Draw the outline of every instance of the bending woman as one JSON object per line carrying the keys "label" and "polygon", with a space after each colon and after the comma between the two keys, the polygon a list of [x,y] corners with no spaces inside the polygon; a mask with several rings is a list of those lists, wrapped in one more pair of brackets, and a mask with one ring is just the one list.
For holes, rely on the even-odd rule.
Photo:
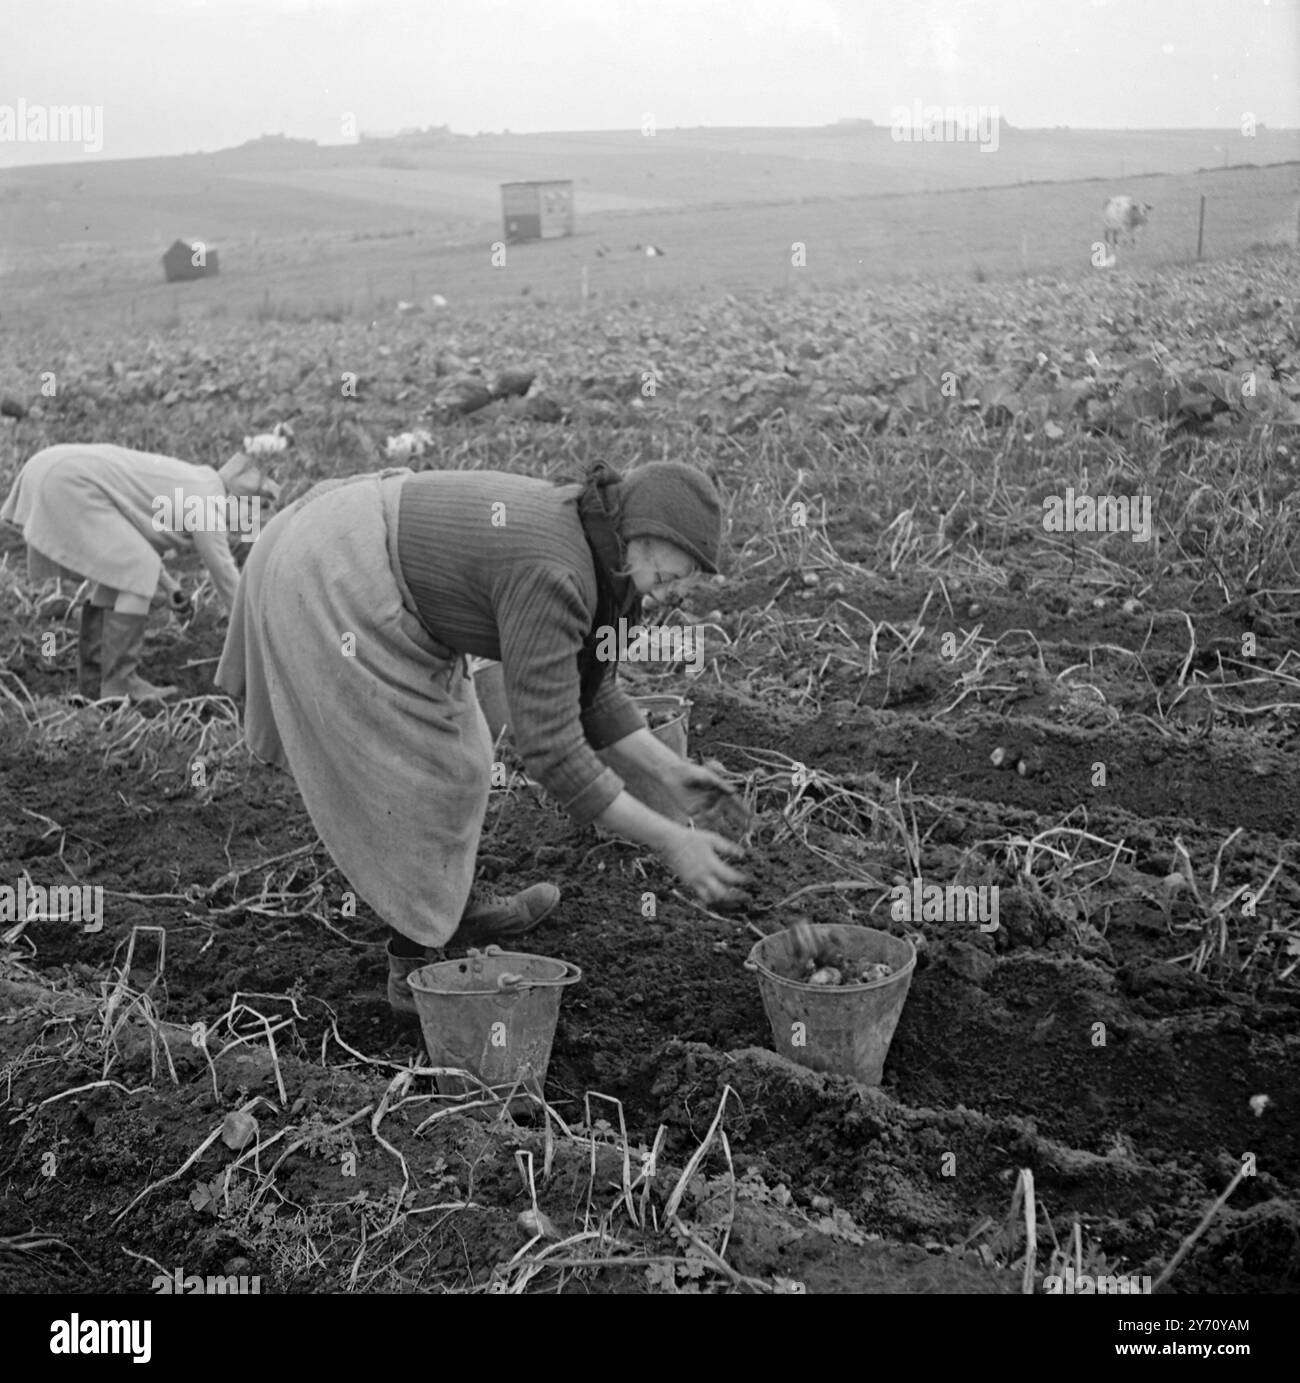
{"label": "bending woman", "polygon": [[[405,976],[453,939],[470,944],[513,939],[535,926],[559,901],[554,885],[540,883],[507,900],[471,901],[475,859],[489,794],[492,744],[468,668],[468,654],[502,663],[515,743],[530,773],[578,824],[592,822],[649,847],[707,903],[731,899],[748,880],[730,864],[744,853],[734,842],[687,820],[728,798],[725,782],[661,745],[597,654],[601,629],[635,621],[642,595],[667,596],[718,565],[722,505],[705,475],[680,463],[652,463],[622,476],[600,465],[579,485],[490,471],[389,471],[321,484],[270,521],[244,567],[216,681],[227,693],[246,696],[245,736],[256,757],[291,770],[318,833],[344,876],[390,928],[388,999],[397,1012],[415,1012]],[[596,752],[656,782],[681,819],[674,822],[635,798]]]}
{"label": "bending woman", "polygon": [[[229,545],[231,499],[279,496],[279,489],[256,460],[237,452],[218,471],[170,457],[106,444],[61,444],[34,453],[21,470],[0,512],[0,519],[22,528],[27,547],[28,575],[35,582],[54,576],[93,583],[81,612],[78,654],[78,691],[88,699],[127,697],[137,701],[170,700],[178,689],[153,685],[137,673],[150,609],[169,602],[178,611],[188,605],[179,585],[164,568],[162,555],[169,550],[198,550],[225,610],[230,611],[240,574]],[[195,511],[209,516],[214,522],[194,522]]]}

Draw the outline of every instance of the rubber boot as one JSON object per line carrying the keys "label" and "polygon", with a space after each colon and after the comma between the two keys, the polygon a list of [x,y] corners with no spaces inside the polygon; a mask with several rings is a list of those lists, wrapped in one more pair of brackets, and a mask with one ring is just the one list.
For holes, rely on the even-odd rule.
{"label": "rubber boot", "polygon": [[77,687],[79,694],[90,702],[100,699],[102,667],[101,663],[104,616],[105,612],[103,608],[86,603],[81,608],[78,647]]}
{"label": "rubber boot", "polygon": [[516,894],[504,897],[475,891],[453,938],[458,945],[475,946],[512,940],[529,932],[552,912],[560,900],[560,890],[552,883],[539,883],[531,886]]}
{"label": "rubber boot", "polygon": [[388,976],[387,993],[390,1006],[395,1014],[402,1017],[418,1018],[418,1012],[413,994],[407,982],[408,976],[414,971],[431,963],[427,953],[413,956],[398,955],[394,953],[393,942],[390,937],[386,949],[388,964]]}
{"label": "rubber boot", "polygon": [[100,693],[102,698],[127,698],[136,702],[164,701],[178,696],[178,689],[173,686],[156,686],[139,676],[136,670],[139,665],[148,618],[147,614],[135,615],[109,610],[104,612],[102,642],[102,675]]}

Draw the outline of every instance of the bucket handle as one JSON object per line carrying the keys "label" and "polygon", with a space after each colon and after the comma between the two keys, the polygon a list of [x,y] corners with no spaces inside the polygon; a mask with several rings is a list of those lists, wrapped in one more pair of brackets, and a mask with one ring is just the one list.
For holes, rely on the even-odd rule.
{"label": "bucket handle", "polygon": [[[497,976],[496,986],[499,991],[519,992],[526,988],[541,987],[566,986],[582,979],[582,970],[572,962],[558,961],[564,968],[564,975],[558,979],[531,980],[523,976],[507,972]],[[503,949],[496,944],[490,944],[483,949],[471,948],[467,951],[467,957],[471,962],[471,969],[480,974],[482,958],[504,954]]]}
{"label": "bucket handle", "polygon": [[554,979],[531,980],[524,976],[508,973],[499,974],[496,983],[499,991],[519,992],[525,989],[541,987],[561,987],[577,982],[582,978],[581,969],[570,962],[561,961],[566,973],[561,977]]}
{"label": "bucket handle", "polygon": [[693,701],[689,698],[669,693],[652,693],[634,697],[635,702],[642,711],[653,713],[666,714],[672,713],[680,717],[688,713],[693,707]]}
{"label": "bucket handle", "polygon": [[531,980],[524,976],[508,973],[501,974],[497,979],[497,988],[502,991],[519,992],[526,989],[542,987],[562,987],[576,982],[582,979],[582,971],[578,966],[566,961],[560,961],[566,971],[562,977],[554,979]]}

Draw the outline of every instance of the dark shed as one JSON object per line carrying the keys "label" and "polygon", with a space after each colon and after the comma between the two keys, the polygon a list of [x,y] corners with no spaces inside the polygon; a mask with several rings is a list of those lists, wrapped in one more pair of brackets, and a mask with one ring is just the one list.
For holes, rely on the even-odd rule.
{"label": "dark shed", "polygon": [[507,242],[512,243],[525,240],[552,238],[574,234],[574,191],[572,181],[554,180],[505,183],[501,185],[503,218]]}
{"label": "dark shed", "polygon": [[217,250],[209,248],[201,241],[191,243],[177,239],[162,256],[165,275],[167,282],[187,281],[217,275],[219,271]]}

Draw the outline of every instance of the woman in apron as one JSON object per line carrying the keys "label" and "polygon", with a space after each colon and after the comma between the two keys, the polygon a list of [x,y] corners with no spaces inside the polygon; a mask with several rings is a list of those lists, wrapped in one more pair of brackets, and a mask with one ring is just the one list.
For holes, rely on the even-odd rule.
{"label": "woman in apron", "polygon": [[227,613],[232,605],[240,576],[229,543],[242,518],[260,519],[259,501],[278,498],[279,489],[256,460],[238,452],[219,469],[107,444],[65,444],[48,447],[32,456],[22,468],[0,512],[0,518],[21,528],[28,547],[28,573],[33,582],[55,576],[93,583],[81,612],[78,651],[78,691],[88,699],[127,697],[140,702],[174,698],[177,688],[152,685],[138,673],[150,610],[164,604],[183,610],[188,602],[162,563],[164,552],[197,550]]}
{"label": "woman in apron", "polygon": [[[579,825],[591,822],[650,848],[705,902],[730,902],[748,880],[732,865],[744,852],[726,836],[694,826],[693,819],[739,823],[744,815],[724,781],[660,744],[600,656],[600,630],[635,625],[642,595],[667,596],[717,567],[722,531],[719,493],[701,472],[681,463],[651,463],[622,476],[600,465],[578,484],[497,472],[394,470],[321,484],[270,521],[243,571],[216,681],[228,693],[245,696],[245,736],[256,757],[291,770],[319,836],[354,889],[390,927],[388,999],[397,1012],[415,1012],[406,976],[446,944],[513,940],[538,924],[558,903],[558,888],[541,882],[505,900],[472,897],[476,853],[489,794],[492,744],[467,665],[469,655],[502,663],[514,739],[529,773]],[[656,780],[677,820],[651,809],[625,789],[617,764]]]}

